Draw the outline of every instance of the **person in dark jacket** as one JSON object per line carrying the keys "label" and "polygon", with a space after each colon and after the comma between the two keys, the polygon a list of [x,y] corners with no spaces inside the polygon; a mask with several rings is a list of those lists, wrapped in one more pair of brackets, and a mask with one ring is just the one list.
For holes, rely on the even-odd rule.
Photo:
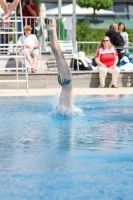
{"label": "person in dark jacket", "polygon": [[[112,44],[117,48],[117,46],[124,46],[124,42],[123,40],[123,44],[118,43],[121,41],[118,41],[120,38],[121,37],[119,32],[118,29],[118,24],[113,23],[111,24],[110,25],[109,30],[105,33],[106,34],[104,35],[109,37]],[[118,53],[118,57],[119,59],[118,66],[119,64],[119,63],[123,56],[122,50],[121,49],[117,49]]]}
{"label": "person in dark jacket", "polygon": [[115,46],[116,46],[116,42],[115,44],[116,40],[116,36],[118,31],[118,25],[114,23],[112,23],[109,28],[110,29],[106,32],[105,36],[108,36],[110,39],[111,43]]}

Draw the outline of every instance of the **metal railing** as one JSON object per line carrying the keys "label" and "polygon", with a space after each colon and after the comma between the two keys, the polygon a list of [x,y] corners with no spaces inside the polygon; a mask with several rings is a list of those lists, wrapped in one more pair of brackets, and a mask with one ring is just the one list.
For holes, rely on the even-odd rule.
{"label": "metal railing", "polygon": [[91,42],[83,41],[85,42],[79,41],[77,43],[77,50],[78,52],[81,51],[85,52],[86,56],[91,57],[95,55],[97,49],[99,48],[100,42],[97,42],[93,41],[95,42]]}
{"label": "metal railing", "polygon": [[[45,22],[45,18],[41,17],[23,17],[23,25],[30,25],[32,28],[32,33],[34,33],[38,38],[39,42],[41,46],[42,52],[46,52],[46,47],[49,46],[49,37],[47,33],[47,26],[48,26]],[[21,34],[20,35],[19,33],[17,38],[15,38],[13,33],[12,35],[11,32],[13,32],[12,27],[14,27],[14,22],[11,22],[10,25],[8,23],[8,27],[11,27],[7,29],[6,24],[4,26],[0,27],[0,31],[4,32],[6,28],[6,30],[7,34],[1,34],[0,37],[0,44],[5,44],[6,47],[8,43],[14,43],[18,42],[15,40],[18,39]],[[57,32],[58,38],[61,38],[61,40],[67,40],[66,35],[66,30],[62,27],[60,26],[59,25],[60,21],[57,17]],[[21,21],[20,21],[16,23],[17,29],[16,31],[21,32],[22,28],[21,25]],[[12,21],[16,20],[20,20],[20,17],[12,16],[11,15],[11,19]],[[58,31],[58,28],[60,27],[60,31]],[[8,32],[10,32],[11,33],[9,35]]]}
{"label": "metal railing", "polygon": [[[41,17],[23,17],[24,26],[25,25],[31,25],[33,29],[32,32],[33,33],[37,35],[39,42],[41,46],[42,53],[50,53],[51,51],[49,37],[47,33],[47,26],[48,26],[45,22],[45,18]],[[89,42],[87,41],[77,41],[77,51],[83,51],[85,52],[87,56],[93,56],[99,46],[100,42],[98,41]],[[57,18],[56,17],[57,23],[57,34],[59,39],[60,37],[60,40],[67,40],[67,32],[63,27],[63,26],[58,26],[60,22],[62,21]],[[10,34],[5,34],[7,35],[1,35],[0,41],[1,45],[2,43],[7,44],[10,42],[16,43],[14,36]],[[18,22],[17,25],[17,31],[21,31],[21,22]],[[129,46],[133,46],[133,44],[130,42],[129,41]],[[11,22],[10,26],[12,29],[13,24]],[[130,52],[133,53],[133,50],[131,49],[130,48]],[[58,31],[58,28],[60,27],[60,31]],[[7,31],[12,31],[11,29]],[[18,17],[17,17],[18,19],[20,18]],[[18,37],[20,36],[19,34]],[[13,17],[12,18],[13,20]]]}
{"label": "metal railing", "polygon": [[[99,48],[100,42],[91,42],[83,41],[85,42],[79,41],[77,43],[77,48],[79,53],[79,51],[83,51],[87,54],[85,55],[90,57],[95,55],[97,49]],[[127,48],[130,53],[133,54],[133,43],[132,42],[128,42],[128,47]],[[125,47],[124,49],[126,49]]]}
{"label": "metal railing", "polygon": [[[50,54],[51,52],[51,46],[47,32],[47,26],[48,26],[45,22],[45,18],[39,17],[23,17],[24,25],[31,25],[33,29],[33,33],[37,35],[40,44],[41,52],[41,53],[45,53]],[[78,41],[76,42],[77,46],[77,52],[82,51],[84,51],[87,57],[94,57],[97,50],[101,42],[97,41],[90,42],[86,41]],[[13,27],[13,23],[14,22],[10,23],[10,28],[11,29],[7,30],[7,34],[6,35],[2,35],[1,33],[1,36],[0,41],[2,38],[1,44],[8,46],[8,43],[17,43],[17,39],[19,38],[14,37],[14,34],[11,34],[11,32],[13,32],[12,27]],[[63,40],[67,40],[66,37],[66,31],[62,26],[62,29],[60,25],[60,31],[58,31],[58,23],[60,23],[60,19],[56,18],[57,22],[57,32],[58,38],[63,38],[61,39]],[[21,21],[18,21],[17,26],[17,31],[21,33]],[[133,43],[129,42],[129,46],[130,46],[129,50],[132,55],[133,53]],[[12,17],[12,22],[14,19],[14,17]],[[10,33],[10,34],[8,34],[8,30]],[[59,36],[59,34],[61,34],[60,37]],[[19,19],[19,17],[16,18]],[[20,36],[19,34],[18,37]]]}
{"label": "metal railing", "polygon": [[[22,12],[21,4],[19,1],[20,10],[21,10],[20,14],[20,18],[16,17],[16,13],[15,11],[15,15],[11,17],[11,20],[7,20],[3,22],[0,23],[0,58],[1,60],[12,61],[13,66],[11,65],[11,61],[9,64],[7,61],[7,63],[10,68],[9,70],[11,71],[13,70],[15,75],[15,79],[10,79],[9,77],[9,80],[5,79],[6,80],[0,80],[0,82],[8,83],[9,82],[16,83],[16,87],[18,91],[19,87],[19,83],[26,83],[26,90],[28,93],[28,74],[26,64],[26,62],[25,63],[25,67],[21,70],[20,70],[19,65],[19,60],[27,61],[26,60],[25,55],[19,55],[16,50],[14,53],[14,47],[17,47],[17,43],[18,37],[19,34],[23,36],[24,37],[23,29]],[[8,70],[5,65],[5,67],[0,67],[0,71],[6,71]],[[24,71],[24,78],[20,78],[20,71]],[[21,30],[19,31],[18,32],[17,25],[19,22],[21,25]],[[24,43],[22,46],[25,48]]]}

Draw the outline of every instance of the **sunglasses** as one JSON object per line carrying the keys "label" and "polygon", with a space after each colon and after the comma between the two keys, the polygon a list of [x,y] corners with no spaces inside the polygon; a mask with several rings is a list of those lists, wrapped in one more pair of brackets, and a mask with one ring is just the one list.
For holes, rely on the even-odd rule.
{"label": "sunglasses", "polygon": [[103,42],[108,42],[110,40],[103,40]]}

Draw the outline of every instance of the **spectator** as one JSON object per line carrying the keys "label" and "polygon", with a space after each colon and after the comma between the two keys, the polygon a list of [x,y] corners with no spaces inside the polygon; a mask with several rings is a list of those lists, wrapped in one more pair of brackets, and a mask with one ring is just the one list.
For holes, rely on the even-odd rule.
{"label": "spectator", "polygon": [[[35,34],[31,34],[32,28],[31,26],[27,25],[24,28],[24,38],[23,40],[23,36],[20,36],[19,40],[18,38],[18,47],[20,47],[21,49],[22,45],[20,44],[25,44],[25,51],[26,57],[29,62],[31,66],[31,72],[35,73],[37,64],[37,61],[39,53],[39,43],[37,38]],[[31,57],[32,55],[33,59]]]}
{"label": "spectator", "polygon": [[[1,19],[1,21],[8,20],[10,20],[10,17],[9,17],[11,13],[17,6],[20,1],[21,0],[1,0],[0,4],[1,4],[2,9],[4,10],[5,14]],[[7,3],[11,3],[9,10],[7,4]]]}
{"label": "spectator", "polygon": [[115,46],[116,46],[116,37],[118,30],[118,25],[114,23],[110,24],[109,30],[106,32],[105,36],[108,36],[110,39],[111,43]]}
{"label": "spectator", "polygon": [[[35,24],[36,18],[34,18],[33,17],[38,15],[38,10],[39,10],[37,6],[38,5],[36,5],[31,1],[33,0],[23,0],[22,3],[22,13],[23,17],[26,17],[23,19],[23,23],[24,27],[26,25],[30,25],[32,28],[32,32],[30,33],[35,34],[36,34],[35,29]],[[20,10],[19,8],[17,12],[18,14],[19,16],[20,14]],[[28,17],[27,19],[25,18]],[[30,18],[31,16],[32,18]]]}
{"label": "spectator", "polygon": [[95,60],[97,64],[99,73],[100,81],[100,88],[104,88],[105,84],[105,79],[108,73],[112,74],[112,86],[110,87],[117,88],[118,88],[117,84],[117,80],[120,72],[120,68],[118,66],[117,68],[118,58],[118,53],[117,51],[111,43],[109,37],[105,36],[104,36],[102,40],[99,48],[96,53]]}
{"label": "spectator", "polygon": [[[123,22],[120,22],[118,25],[118,30],[123,38],[124,42],[124,46],[127,46],[128,47],[128,42],[129,41],[128,36],[128,32],[127,34],[125,26]],[[124,52],[124,49],[123,52],[124,54],[126,50],[126,52],[128,52],[128,48],[127,48]]]}
{"label": "spectator", "polygon": [[[108,31],[106,32],[105,36],[108,36],[109,37],[111,42],[115,47],[120,46],[124,46],[124,42],[123,38],[118,30],[118,24],[112,23],[110,26]],[[119,62],[117,63],[119,63],[122,58],[124,54],[122,49],[117,49],[118,53]]]}

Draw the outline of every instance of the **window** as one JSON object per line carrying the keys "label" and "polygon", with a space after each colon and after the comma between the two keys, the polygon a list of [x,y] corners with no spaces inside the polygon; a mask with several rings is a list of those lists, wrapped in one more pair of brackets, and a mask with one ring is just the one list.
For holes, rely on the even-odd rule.
{"label": "window", "polygon": [[130,2],[128,6],[129,14],[129,20],[133,20],[133,4],[131,3]]}
{"label": "window", "polygon": [[114,7],[113,5],[114,9],[114,12],[119,13],[123,13],[127,14],[127,4],[125,3],[114,3]]}
{"label": "window", "polygon": [[58,3],[45,3],[46,9],[47,10],[53,9],[58,7]]}
{"label": "window", "polygon": [[128,8],[129,12],[133,14],[133,4],[130,3],[128,6]]}
{"label": "window", "polygon": [[[46,9],[46,10],[55,9],[53,8],[58,8],[58,3],[45,3]],[[62,6],[64,6],[68,5],[68,3],[62,3]]]}

